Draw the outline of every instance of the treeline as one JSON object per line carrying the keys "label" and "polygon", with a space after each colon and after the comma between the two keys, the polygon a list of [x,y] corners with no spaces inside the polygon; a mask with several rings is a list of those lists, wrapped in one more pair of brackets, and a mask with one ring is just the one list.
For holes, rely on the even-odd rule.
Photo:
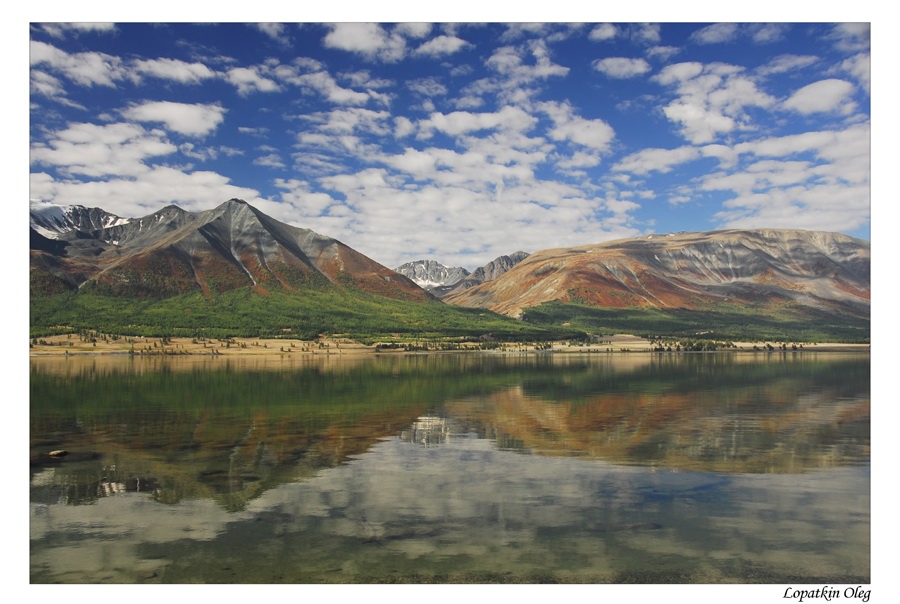
{"label": "treeline", "polygon": [[713,310],[609,308],[603,308],[559,302],[549,302],[526,310],[522,319],[530,324],[544,326],[563,325],[595,335],[607,335],[626,333],[652,339],[663,334],[670,339],[704,339],[716,341],[830,342],[868,343],[870,335],[870,322],[868,318],[836,315],[812,308],[753,308],[724,304],[719,305]]}
{"label": "treeline", "polygon": [[300,292],[274,291],[262,295],[245,288],[224,293],[210,299],[197,292],[160,300],[122,298],[103,295],[96,292],[81,292],[31,298],[31,337],[37,337],[86,330],[150,337],[207,337],[218,338],[241,337],[287,337],[310,340],[320,335],[340,334],[367,343],[388,340],[441,340],[449,337],[468,340],[519,341],[527,340],[544,341],[555,339],[584,337],[578,330],[524,323],[486,310],[454,307],[437,301],[416,302],[380,297],[350,287],[328,291],[310,290]]}

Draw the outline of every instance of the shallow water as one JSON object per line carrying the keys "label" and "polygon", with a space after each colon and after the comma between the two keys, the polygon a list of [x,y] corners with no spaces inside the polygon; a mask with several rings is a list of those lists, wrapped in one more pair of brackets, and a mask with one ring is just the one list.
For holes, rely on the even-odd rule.
{"label": "shallow water", "polygon": [[[750,354],[649,354],[578,356],[467,354],[338,358],[104,358],[34,359],[31,364],[31,582],[248,582],[252,583],[385,582],[638,582],[643,583],[868,582],[870,569],[869,355],[789,352]],[[46,455],[57,448],[69,453],[60,459]]]}

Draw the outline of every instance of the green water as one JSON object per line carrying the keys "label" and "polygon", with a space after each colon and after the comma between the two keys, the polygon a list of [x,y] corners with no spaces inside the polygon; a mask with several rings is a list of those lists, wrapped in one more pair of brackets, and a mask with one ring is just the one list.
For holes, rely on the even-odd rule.
{"label": "green water", "polygon": [[[615,582],[624,583],[868,582],[870,577],[869,354],[790,353],[558,356],[466,354],[345,358],[104,358],[34,359],[31,364],[30,566],[32,582],[125,583]],[[67,450],[65,457],[49,457],[52,450]]]}

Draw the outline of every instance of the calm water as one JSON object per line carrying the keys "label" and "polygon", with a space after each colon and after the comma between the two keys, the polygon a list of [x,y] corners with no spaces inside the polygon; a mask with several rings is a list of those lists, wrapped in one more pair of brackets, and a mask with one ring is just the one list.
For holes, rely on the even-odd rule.
{"label": "calm water", "polygon": [[[34,359],[31,364],[30,566],[32,582],[297,582],[585,582],[696,583],[745,582],[868,583],[870,574],[870,363],[868,354],[764,353],[724,354],[556,356],[445,355],[350,358]],[[46,455],[57,448],[70,452],[60,460]]]}

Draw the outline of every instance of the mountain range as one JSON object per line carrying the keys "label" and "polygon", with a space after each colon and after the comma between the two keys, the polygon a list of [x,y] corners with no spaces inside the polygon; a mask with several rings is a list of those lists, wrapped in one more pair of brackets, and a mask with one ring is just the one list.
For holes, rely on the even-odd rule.
{"label": "mountain range", "polygon": [[573,248],[544,250],[535,254],[495,280],[446,297],[448,303],[489,309],[512,316],[520,316],[525,309],[551,301],[572,302],[605,308],[712,309],[718,305],[771,306],[798,305],[868,318],[870,302],[870,246],[868,242],[837,233],[794,230],[726,230],[704,233],[683,233],[647,236]]}
{"label": "mountain range", "polygon": [[528,256],[528,253],[519,251],[509,255],[503,255],[471,272],[461,267],[447,267],[434,260],[418,260],[404,264],[393,270],[408,277],[417,284],[441,299],[499,277]]}
{"label": "mountain range", "polygon": [[[191,213],[172,205],[143,218],[123,218],[96,208],[31,204],[31,327],[50,330],[99,322],[118,329],[185,330],[216,327],[228,333],[335,333],[372,334],[425,333],[471,337],[502,333],[507,337],[548,337],[566,326],[605,333],[629,328],[616,319],[637,313],[681,321],[688,312],[699,322],[728,315],[731,327],[760,323],[762,332],[820,324],[844,337],[868,338],[870,299],[870,243],[837,233],[765,229],[652,235],[585,246],[506,255],[472,272],[423,259],[391,270],[335,239],[277,221],[241,200],[233,199],[211,210]],[[589,323],[571,322],[589,313]],[[852,324],[850,335],[840,329]]]}
{"label": "mountain range", "polygon": [[163,298],[198,290],[207,295],[248,286],[263,295],[274,286],[289,290],[308,286],[312,282],[350,283],[364,291],[392,298],[426,300],[427,294],[409,280],[334,239],[277,221],[241,200],[233,199],[211,210],[193,214],[173,205],[143,218],[125,219],[96,208],[47,206],[35,208],[31,211],[32,272],[44,271],[50,283],[54,278],[59,280],[58,288],[80,288],[90,281],[109,294],[149,298]]}

